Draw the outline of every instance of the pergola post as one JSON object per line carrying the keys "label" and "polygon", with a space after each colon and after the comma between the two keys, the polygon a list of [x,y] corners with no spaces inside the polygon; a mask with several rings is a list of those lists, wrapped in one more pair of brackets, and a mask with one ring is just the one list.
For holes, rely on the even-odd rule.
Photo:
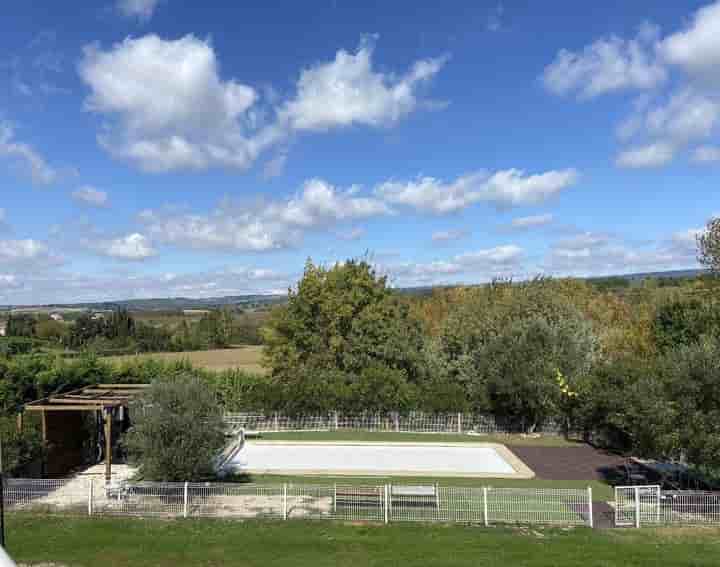
{"label": "pergola post", "polygon": [[103,410],[104,420],[105,442],[105,478],[107,484],[111,481],[112,450],[112,408],[105,407]]}

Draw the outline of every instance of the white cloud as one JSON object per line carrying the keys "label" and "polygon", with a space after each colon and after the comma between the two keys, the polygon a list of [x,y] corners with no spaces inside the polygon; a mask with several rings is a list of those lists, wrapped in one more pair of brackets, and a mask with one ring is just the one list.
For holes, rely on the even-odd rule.
{"label": "white cloud", "polygon": [[662,142],[657,142],[644,146],[634,147],[623,151],[619,154],[616,160],[616,164],[620,167],[637,169],[642,168],[650,168],[659,167],[666,164],[672,160],[675,151],[672,145]]}
{"label": "white cloud", "polygon": [[672,95],[667,104],[653,108],[647,113],[646,120],[647,129],[650,134],[667,138],[680,142],[709,136],[720,120],[720,101],[715,97],[710,97],[691,88],[686,88]]}
{"label": "white cloud", "polygon": [[391,209],[383,202],[375,198],[358,196],[356,188],[345,190],[339,189],[320,179],[312,179],[305,182],[300,193],[287,200],[275,200],[242,205],[226,202],[209,214],[165,214],[161,212],[145,211],[141,216],[152,236],[162,242],[194,248],[208,248],[255,251],[264,251],[291,247],[301,239],[304,231],[343,222],[391,214]]}
{"label": "white cloud", "polygon": [[8,122],[0,122],[0,156],[9,159],[13,163],[19,166],[21,170],[28,173],[34,183],[46,185],[57,181],[59,177],[58,171],[51,167],[41,155],[28,144],[16,141],[13,127]]}
{"label": "white cloud", "polygon": [[694,150],[692,158],[695,163],[704,164],[720,162],[720,147],[716,146],[700,146]]}
{"label": "white cloud", "polygon": [[457,262],[466,265],[479,266],[493,265],[493,266],[513,264],[519,261],[524,253],[522,248],[515,245],[504,245],[491,248],[465,253],[455,257]]}
{"label": "white cloud", "polygon": [[28,239],[22,239],[20,240],[0,240],[0,259],[4,263],[34,260],[48,255],[48,249],[46,245],[36,240]]}
{"label": "white cloud", "polygon": [[215,297],[227,295],[286,293],[289,285],[296,280],[298,274],[278,272],[268,268],[245,266],[233,266],[207,272],[143,274],[129,273],[117,269],[99,274],[80,274],[53,269],[38,273],[26,272],[0,274],[0,303],[27,304],[96,301],[110,301],[128,299],[181,296],[194,298]]}
{"label": "white cloud", "polygon": [[373,48],[372,40],[364,40],[355,54],[342,50],[338,51],[333,61],[316,65],[302,71],[297,86],[297,96],[286,103],[280,112],[282,119],[288,121],[294,130],[327,130],[331,128],[360,124],[374,126],[383,126],[392,124],[418,107],[418,88],[436,75],[445,63],[445,58],[429,59],[416,61],[408,72],[398,77],[373,70],[372,62]]}
{"label": "white cloud", "polygon": [[511,224],[512,228],[523,229],[545,226],[553,222],[554,218],[554,214],[547,214],[535,215],[516,218],[512,220]]}
{"label": "white cloud", "polygon": [[97,207],[106,207],[109,203],[107,192],[99,190],[91,186],[87,185],[79,188],[72,193],[72,197],[77,201],[86,205]]}
{"label": "white cloud", "polygon": [[585,47],[579,53],[564,49],[560,50],[552,63],[545,68],[542,79],[547,89],[556,94],[577,93],[578,97],[586,99],[610,92],[629,89],[652,89],[667,79],[667,72],[654,53],[654,45],[658,35],[658,29],[646,23],[641,28],[636,38],[627,40],[614,36],[600,39]]}
{"label": "white cloud", "polygon": [[690,229],[674,233],[668,239],[641,243],[628,242],[618,237],[600,233],[582,233],[570,238],[561,239],[552,246],[546,258],[543,268],[545,272],[556,275],[577,276],[595,276],[689,268],[697,267],[695,237],[701,229]]}
{"label": "white cloud", "polygon": [[691,23],[683,30],[666,37],[660,44],[659,50],[668,62],[682,67],[687,71],[696,75],[705,75],[717,79],[717,69],[720,64],[720,2],[716,2],[700,9],[693,15]]}
{"label": "white cloud", "polygon": [[121,14],[127,17],[134,17],[143,22],[147,22],[151,19],[156,8],[160,2],[160,0],[117,0],[117,7]]}
{"label": "white cloud", "polygon": [[461,239],[468,235],[467,231],[463,230],[448,230],[444,231],[439,231],[433,232],[431,238],[433,242],[447,242]]}
{"label": "white cloud", "polygon": [[409,206],[421,211],[437,214],[449,213],[463,209],[477,202],[484,201],[492,203],[499,207],[506,207],[541,203],[576,183],[579,177],[577,171],[573,169],[546,172],[539,174],[529,175],[519,169],[510,169],[496,172],[490,175],[480,172],[464,175],[449,183],[430,177],[421,177],[414,181],[404,182],[391,181],[380,184],[376,189],[376,194],[390,203]]}
{"label": "white cloud", "polygon": [[106,256],[117,259],[135,261],[144,260],[153,256],[157,255],[157,250],[155,250],[147,237],[139,233],[133,233],[124,236],[107,240],[100,240],[86,243],[89,247]]}
{"label": "white cloud", "polygon": [[[129,38],[105,50],[96,44],[86,46],[79,67],[80,76],[91,90],[84,104],[89,111],[109,117],[111,121],[98,136],[99,143],[116,158],[126,160],[146,171],[203,170],[216,167],[243,169],[250,167],[264,151],[286,141],[297,130],[323,130],[355,124],[386,127],[422,105],[417,90],[439,71],[446,59],[417,60],[407,73],[399,77],[372,70],[372,47],[365,41],[355,55],[339,50],[334,61],[318,64],[303,71],[298,82],[296,95],[283,103],[275,101],[275,95],[261,96],[252,86],[221,77],[215,51],[210,43],[190,35],[174,40],[166,40],[152,34],[135,39]],[[266,164],[265,175],[271,177],[280,173],[285,162],[284,151]]]}
{"label": "white cloud", "polygon": [[494,277],[506,277],[515,274],[520,270],[524,252],[519,246],[509,244],[460,254],[446,260],[438,260],[430,262],[411,263],[407,262],[387,266],[383,268],[391,277],[394,284],[408,286],[458,282],[460,277],[465,277],[475,282],[488,280]]}
{"label": "white cloud", "polygon": [[114,155],[129,160],[146,171],[159,172],[183,169],[204,169],[216,166],[246,169],[264,147],[273,141],[268,133],[247,136],[256,117],[250,111],[257,98],[255,89],[232,80],[221,80],[215,53],[210,43],[189,35],[177,40],[164,40],[155,35],[148,35],[138,39],[127,39],[105,51],[96,45],[87,46],[79,66],[80,75],[92,91],[85,103],[87,110],[115,117],[114,126],[99,136],[100,143]]}

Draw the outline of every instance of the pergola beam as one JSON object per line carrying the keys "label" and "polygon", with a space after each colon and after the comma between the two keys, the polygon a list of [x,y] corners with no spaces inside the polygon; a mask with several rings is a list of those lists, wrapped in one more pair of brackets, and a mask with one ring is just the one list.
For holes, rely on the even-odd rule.
{"label": "pergola beam", "polygon": [[[47,443],[47,412],[64,411],[85,411],[102,412],[105,440],[105,478],[108,483],[111,479],[112,451],[112,425],[114,409],[120,407],[126,407],[131,399],[139,394],[149,386],[148,384],[98,384],[59,394],[53,395],[25,404],[24,410],[41,412],[43,441]],[[21,417],[17,423],[21,424]]]}

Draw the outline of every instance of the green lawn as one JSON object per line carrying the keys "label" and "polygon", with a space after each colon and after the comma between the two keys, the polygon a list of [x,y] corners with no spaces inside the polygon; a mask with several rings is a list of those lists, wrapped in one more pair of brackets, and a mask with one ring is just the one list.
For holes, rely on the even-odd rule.
{"label": "green lawn", "polygon": [[294,476],[272,475],[249,475],[242,477],[237,477],[231,480],[242,482],[249,482],[259,484],[280,484],[285,483],[330,485],[334,484],[357,485],[402,484],[433,484],[437,483],[441,486],[456,487],[479,487],[486,486],[516,488],[555,488],[582,489],[592,487],[594,500],[610,500],[614,498],[613,488],[603,482],[595,480],[558,480],[536,479],[505,479],[454,477],[402,477],[394,476],[390,477],[376,476]]}
{"label": "green lawn", "polygon": [[699,567],[720,565],[720,529],[631,530],[614,531],[476,528],[472,527],[425,525],[356,526],[321,522],[235,522],[211,520],[191,520],[179,521],[34,517],[20,515],[9,517],[7,529],[8,550],[17,561],[27,563],[45,562],[82,567],[101,566],[111,567],[228,566],[266,567],[397,566],[408,567],[438,565],[449,567],[476,566],[490,567],[521,566],[645,567],[650,566]]}
{"label": "green lawn", "polygon": [[431,442],[474,443],[497,443],[510,446],[515,445],[553,447],[563,447],[576,446],[579,442],[565,439],[561,436],[550,436],[530,437],[519,435],[476,435],[406,433],[384,432],[345,431],[322,431],[318,432],[296,432],[262,433],[261,440],[321,441],[356,441],[379,442]]}

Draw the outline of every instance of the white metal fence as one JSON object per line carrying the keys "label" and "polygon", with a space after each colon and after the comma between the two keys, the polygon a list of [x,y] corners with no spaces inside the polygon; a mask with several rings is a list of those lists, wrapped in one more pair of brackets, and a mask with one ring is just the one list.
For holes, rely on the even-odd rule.
{"label": "white metal fence", "polygon": [[[502,421],[492,416],[460,413],[433,414],[420,412],[401,414],[396,412],[358,415],[348,415],[335,412],[322,416],[289,416],[278,414],[231,413],[225,416],[226,422],[233,426],[261,432],[354,430],[391,432],[450,433],[510,434],[527,432],[531,427],[532,423]],[[555,422],[548,422],[533,431],[537,433],[557,435],[564,432],[562,425]]]}
{"label": "white metal fence", "polygon": [[342,485],[287,484],[264,485],[217,483],[122,483],[105,486],[102,482],[83,479],[59,480],[9,479],[6,483],[6,508],[10,511],[151,517],[211,517],[244,519],[259,518],[283,520],[308,519],[383,522],[433,522],[485,524],[550,524],[568,526],[592,525],[592,494],[590,489],[571,489],[420,486],[402,485]]}
{"label": "white metal fence", "polygon": [[647,486],[623,486],[615,488],[615,525],[620,527],[625,526],[632,526],[636,527],[672,524],[698,525],[711,524],[720,524],[720,492],[688,491],[663,491],[657,484]]}

